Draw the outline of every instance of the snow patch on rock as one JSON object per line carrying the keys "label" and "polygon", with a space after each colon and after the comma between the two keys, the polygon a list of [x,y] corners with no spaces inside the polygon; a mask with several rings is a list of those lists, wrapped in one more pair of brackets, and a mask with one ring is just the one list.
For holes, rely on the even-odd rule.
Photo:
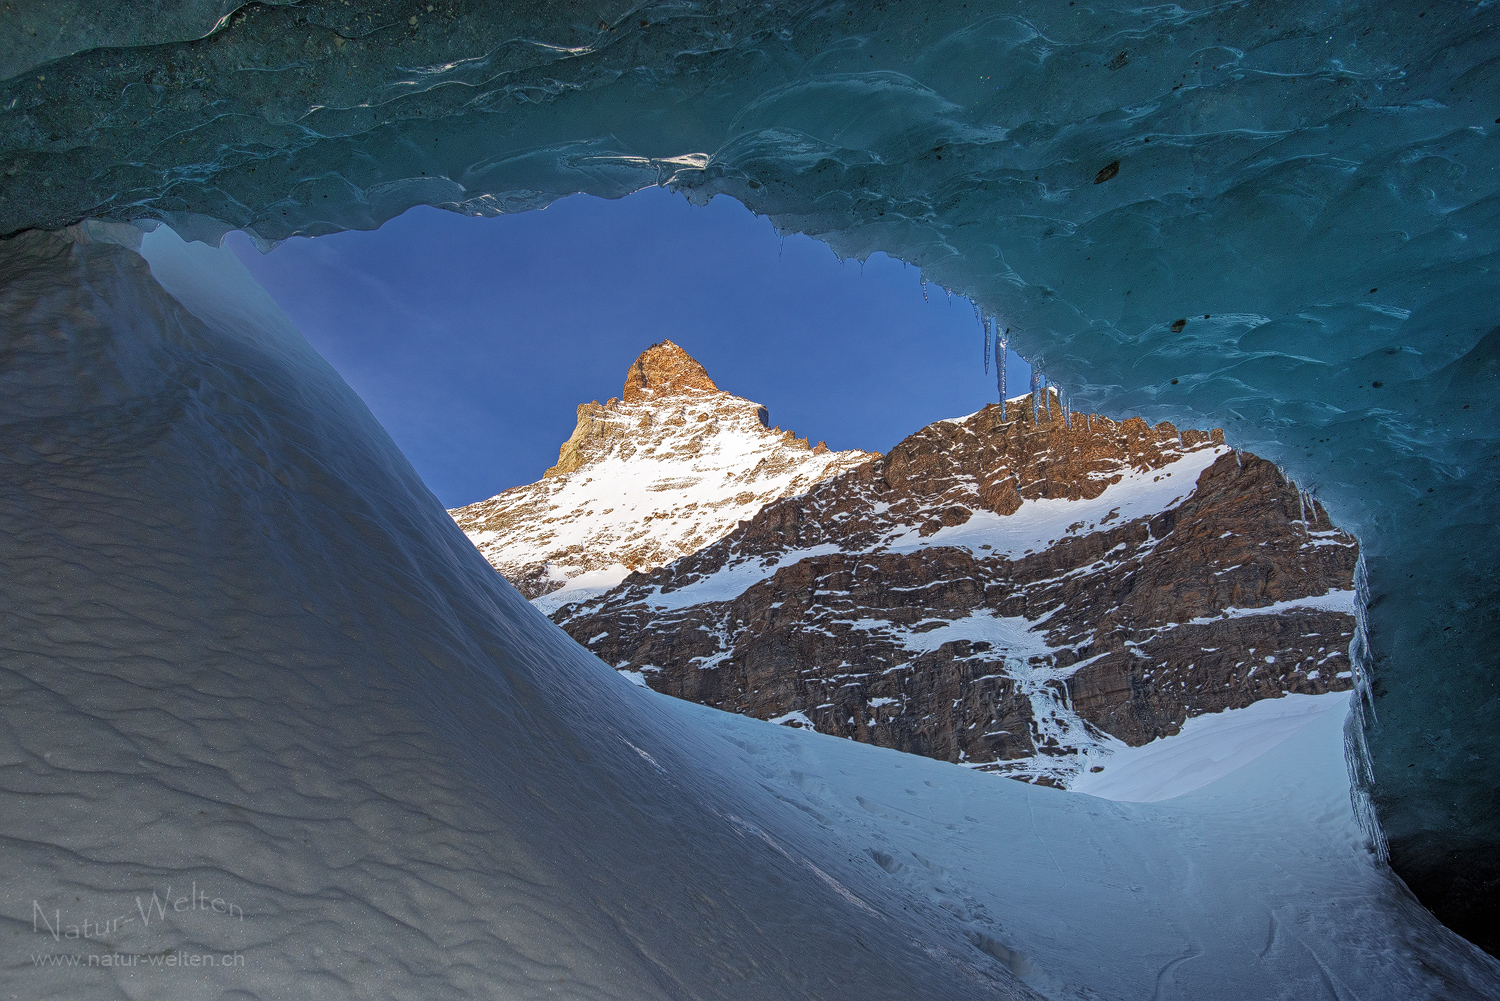
{"label": "snow patch on rock", "polygon": [[1102,525],[1148,517],[1177,505],[1192,493],[1201,474],[1228,450],[1222,446],[1196,448],[1158,469],[1130,469],[1095,498],[1074,500],[1045,498],[1024,500],[1014,514],[1002,515],[981,508],[961,525],[945,526],[923,538],[915,527],[890,540],[889,549],[899,552],[912,552],[923,548],[964,547],[978,555],[1000,555],[1012,558],[1044,550],[1065,537],[1086,535]]}

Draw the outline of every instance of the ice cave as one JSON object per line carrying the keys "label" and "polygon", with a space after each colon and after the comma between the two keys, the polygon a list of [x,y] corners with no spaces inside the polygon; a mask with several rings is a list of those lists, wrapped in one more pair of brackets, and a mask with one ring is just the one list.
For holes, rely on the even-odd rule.
{"label": "ice cave", "polygon": [[[0,678],[3,682],[4,995],[31,998],[1494,998],[1500,990],[1500,679],[1494,651],[1500,632],[1500,386],[1500,34],[1491,0],[1350,0],[1136,6],[1111,0],[883,3],[160,0],[17,2],[0,9],[0,450]],[[1357,696],[1345,727],[1314,727],[1221,785],[1157,805],[1061,794],[679,704],[632,687],[540,615],[486,565],[356,397],[218,242],[231,229],[263,242],[375,227],[418,204],[479,216],[528,211],[578,191],[616,198],[653,184],[701,201],[721,193],[854,259],[884,250],[1003,321],[1012,345],[1084,407],[1219,428],[1305,483],[1363,546]],[[133,957],[112,969],[32,961],[64,939]],[[136,962],[208,952],[242,957],[224,970]],[[1295,754],[1343,753],[1348,775],[1298,770]]]}

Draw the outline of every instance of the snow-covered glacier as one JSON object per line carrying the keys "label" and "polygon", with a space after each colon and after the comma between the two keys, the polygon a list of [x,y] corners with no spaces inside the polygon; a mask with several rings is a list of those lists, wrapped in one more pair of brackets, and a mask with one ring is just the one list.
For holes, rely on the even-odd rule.
{"label": "snow-covered glacier", "polygon": [[[254,691],[293,700],[319,677],[333,697],[388,699],[390,742],[415,704],[379,680],[378,663],[427,663],[440,680],[456,654],[422,573],[390,569],[387,613],[344,620],[335,612],[361,546],[393,546],[416,566],[425,560],[427,500],[381,514],[377,488],[427,496],[385,444],[346,452],[337,420],[314,415],[326,397],[357,413],[345,390],[281,358],[246,319],[239,340],[172,340],[171,306],[138,274],[108,287],[94,268],[130,270],[128,250],[37,235],[88,219],[164,219],[191,238],[242,227],[264,240],[374,226],[417,203],[480,214],[533,209],[576,190],[614,197],[659,182],[701,200],[722,192],[851,256],[883,250],[920,265],[927,277],[974,298],[1080,407],[1227,429],[1232,440],[1281,463],[1360,538],[1367,563],[1367,628],[1357,647],[1364,694],[1348,731],[1357,802],[1402,879],[1449,924],[1494,949],[1500,920],[1500,732],[1497,430],[1500,47],[1494,3],[1468,0],[1226,3],[1145,6],[1095,1],[887,4],[348,2],[237,5],[234,0],[114,2],[9,5],[0,14],[0,230],[6,241],[6,430],[7,664],[39,664],[28,698],[70,705],[138,678],[160,704],[118,692],[109,713],[173,720],[172,689],[212,691],[213,663],[258,649],[290,680],[261,679]],[[228,763],[239,740],[270,740],[289,776],[317,746],[235,711],[227,694],[217,724],[195,724]],[[185,751],[123,729],[79,774],[124,777]],[[26,789],[27,817],[56,809],[54,846],[107,825],[80,794]],[[127,816],[140,845],[195,844],[193,812]],[[558,724],[532,727],[569,747],[616,696],[596,695],[593,709],[556,699]],[[267,498],[291,487],[340,506],[340,518],[320,520]],[[271,793],[343,803],[363,781],[341,773],[327,790],[280,783]],[[242,410],[179,441],[162,429],[205,418],[194,393]],[[493,649],[531,663],[560,641],[521,630]],[[461,572],[430,571],[458,594],[480,587]],[[237,396],[213,379],[171,375],[192,370],[241,379]],[[282,564],[250,560],[247,543],[274,547]],[[59,668],[79,649],[108,667]],[[441,733],[467,732],[464,700]],[[90,861],[127,871],[138,854]],[[271,442],[269,412],[290,422]],[[181,766],[183,784],[214,773]],[[101,710],[80,715],[115,733]]]}
{"label": "snow-covered glacier", "polygon": [[130,225],[90,222],[61,233],[27,233],[0,245],[4,476],[0,484],[5,720],[0,810],[6,866],[4,988],[27,998],[1205,998],[1487,998],[1500,986],[1500,964],[1435,921],[1369,852],[1341,761],[1346,703],[1325,708],[1274,750],[1189,795],[1161,804],[1129,804],[998,780],[939,763],[716,712],[636,688],[562,634],[485,563],[351,391],[312,350],[228,251],[184,242],[165,227],[144,238]]}

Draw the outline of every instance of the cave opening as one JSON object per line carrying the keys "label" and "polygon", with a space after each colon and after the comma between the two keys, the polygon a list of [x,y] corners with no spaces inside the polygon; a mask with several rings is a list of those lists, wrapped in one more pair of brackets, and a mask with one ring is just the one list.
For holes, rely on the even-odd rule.
{"label": "cave opening", "polygon": [[[226,244],[366,403],[495,569],[592,652],[647,687],[710,705],[1067,788],[1144,788],[1164,799],[1235,767],[1351,689],[1355,544],[1283,473],[1207,430],[1148,427],[1130,414],[1070,414],[1068,394],[1005,348],[1005,326],[885,255],[842,262],[818,241],[777,232],[727,196],[700,207],[658,187],[612,201],[576,196],[535,212],[480,220],[418,208],[376,230],[288,241],[266,254],[241,233]],[[566,607],[605,596],[627,576],[743,545],[761,559],[797,563],[797,554],[741,537],[734,524],[776,504],[800,504],[794,518],[874,527],[877,507],[912,507],[895,526],[969,525],[964,540],[920,542],[973,564],[856,565],[863,593],[831,608],[834,582],[815,586],[823,601],[806,602],[790,565],[758,604],[803,610],[778,626],[744,612],[698,629],[740,642],[644,653],[658,610],[632,604],[630,616]],[[1128,775],[1173,750],[1151,743],[1188,728],[1256,729],[1217,715],[1285,695],[1243,753],[1212,751],[1213,764],[1182,762],[1176,779]],[[684,364],[697,373],[680,394],[662,385],[632,410],[620,376],[634,356],[660,379]],[[1027,677],[1015,690],[944,676],[964,661],[919,656],[942,645],[924,632],[942,622],[947,643],[967,638],[975,677]],[[883,487],[873,507],[846,498],[828,506],[811,494],[829,478],[866,479],[852,467],[873,461]],[[854,531],[825,540],[843,552],[913,552],[898,532]],[[1145,517],[1182,522],[1151,561],[1125,524]],[[1060,523],[1029,529],[1031,506],[1061,500]],[[1141,477],[1182,487],[1145,502],[1130,493]],[[947,686],[968,709],[935,714],[922,707]],[[943,594],[942,580],[961,573],[983,599]],[[1158,610],[1140,605],[1139,593],[1164,586],[1178,592]],[[1018,672],[1010,653],[1050,657],[1041,674]],[[1072,619],[1073,625],[1042,642],[1031,623]],[[895,471],[911,462],[933,467],[919,487]],[[1048,580],[1067,571],[1073,591],[1043,599]],[[706,664],[733,683],[687,684]],[[1026,612],[1002,629],[985,617],[1005,607]],[[1260,629],[1227,619],[1279,609]],[[809,468],[793,477],[756,475],[766,466]],[[1046,555],[1063,539],[1093,556]],[[790,658],[757,658],[754,647],[795,649]],[[812,682],[834,658],[841,663],[824,687]],[[1173,622],[1203,623],[1164,643]],[[715,598],[744,597],[753,578]],[[903,596],[893,603],[874,593],[890,584]],[[907,675],[897,687],[877,680],[895,670]],[[577,407],[578,429],[557,454]],[[811,635],[827,637],[842,636],[837,653]],[[929,441],[945,426],[966,434]],[[1007,353],[1006,380],[991,362]],[[922,633],[901,633],[915,615]],[[989,487],[964,491],[965,476]],[[1139,693],[1123,704],[1113,688]]]}

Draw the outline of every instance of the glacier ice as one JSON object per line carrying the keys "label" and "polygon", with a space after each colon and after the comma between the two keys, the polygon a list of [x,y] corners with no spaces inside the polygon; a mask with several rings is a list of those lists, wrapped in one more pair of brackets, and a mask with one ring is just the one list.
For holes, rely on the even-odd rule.
{"label": "glacier ice", "polygon": [[1017,328],[1016,349],[1068,386],[1083,408],[1226,429],[1237,443],[1282,463],[1363,540],[1370,605],[1359,652],[1365,694],[1350,761],[1398,873],[1445,921],[1500,949],[1499,731],[1500,539],[1496,381],[1499,365],[1500,62],[1493,4],[1438,0],[1139,5],[1118,2],[879,5],[600,2],[585,16],[570,8],[509,2],[235,5],[234,0],[163,1],[148,19],[123,0],[4,11],[9,38],[0,84],[0,233],[65,226],[87,217],[158,218],[206,240],[239,226],[265,240],[375,226],[417,203],[481,215],[538,208],[576,190],[614,197],[666,183],[700,202],[721,192],[856,259],[882,249]]}
{"label": "glacier ice", "polygon": [[1000,331],[998,317],[996,323],[997,389],[1000,408],[1000,417],[1003,422],[1006,418],[1007,392],[1006,379],[1009,345],[1009,327],[1005,328],[1002,334]]}
{"label": "glacier ice", "polygon": [[[136,254],[133,227],[93,222],[61,234],[29,233],[0,244],[4,476],[0,481],[0,595],[6,615],[0,820],[8,864],[4,987],[25,997],[448,998],[1203,998],[1484,998],[1500,987],[1500,964],[1437,923],[1367,851],[1340,757],[1344,713],[1336,709],[1243,768],[1167,804],[1128,804],[1003,781],[936,762],[724,714],[637,688],[567,638],[486,565],[354,394],[308,346],[230,254],[158,229]],[[170,885],[240,909],[175,907],[149,924],[113,922]],[[42,966],[36,955],[132,956],[141,967]],[[33,913],[96,921],[92,939],[53,938]],[[148,965],[151,957],[243,956],[227,967]]]}

